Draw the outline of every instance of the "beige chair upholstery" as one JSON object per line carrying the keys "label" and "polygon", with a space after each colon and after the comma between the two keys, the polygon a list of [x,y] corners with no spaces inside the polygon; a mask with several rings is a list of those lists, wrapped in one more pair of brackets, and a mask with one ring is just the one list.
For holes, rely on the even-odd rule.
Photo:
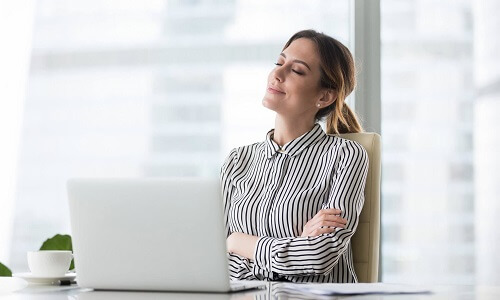
{"label": "beige chair upholstery", "polygon": [[354,267],[359,282],[378,282],[380,230],[380,195],[381,153],[380,136],[375,133],[352,133],[350,134],[339,134],[340,137],[358,142],[366,149],[369,159],[369,166],[365,190],[365,200],[356,232],[351,239],[351,244],[353,252]]}

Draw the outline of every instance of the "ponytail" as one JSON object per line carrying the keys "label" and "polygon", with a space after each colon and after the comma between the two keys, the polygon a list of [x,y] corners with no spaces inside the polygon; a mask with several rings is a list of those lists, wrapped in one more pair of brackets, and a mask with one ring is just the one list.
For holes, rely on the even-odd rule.
{"label": "ponytail", "polygon": [[[359,122],[357,117],[354,111],[350,109],[348,105],[342,101],[335,101],[335,108],[333,113],[329,114],[326,121],[326,133],[331,134],[356,133],[363,132],[363,129]],[[336,103],[342,103],[339,105]]]}

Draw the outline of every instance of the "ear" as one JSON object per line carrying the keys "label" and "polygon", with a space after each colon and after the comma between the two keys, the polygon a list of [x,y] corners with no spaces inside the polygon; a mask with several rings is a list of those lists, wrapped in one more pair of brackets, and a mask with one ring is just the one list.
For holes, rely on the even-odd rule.
{"label": "ear", "polygon": [[332,89],[325,89],[322,93],[322,94],[319,100],[318,99],[318,104],[320,104],[320,108],[323,108],[328,106],[335,102],[337,98],[337,92]]}

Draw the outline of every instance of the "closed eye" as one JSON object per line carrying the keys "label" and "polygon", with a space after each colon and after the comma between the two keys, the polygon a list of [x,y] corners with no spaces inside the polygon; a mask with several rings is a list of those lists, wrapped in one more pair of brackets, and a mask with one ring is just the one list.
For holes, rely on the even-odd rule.
{"label": "closed eye", "polygon": [[[301,72],[296,70],[292,69],[293,72],[299,75],[303,75],[305,74]],[[281,66],[284,64],[280,63],[275,63],[276,66]]]}

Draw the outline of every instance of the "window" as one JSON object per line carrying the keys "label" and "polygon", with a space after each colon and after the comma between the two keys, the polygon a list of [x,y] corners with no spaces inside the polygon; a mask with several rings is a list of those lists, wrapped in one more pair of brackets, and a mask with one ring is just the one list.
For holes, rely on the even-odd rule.
{"label": "window", "polygon": [[473,112],[474,106],[472,1],[416,1],[382,0],[381,5],[381,67],[383,164],[382,193],[383,208],[382,257],[383,280],[389,282],[461,283],[474,284],[475,257],[474,208],[474,123]]}
{"label": "window", "polygon": [[[5,210],[12,210],[15,217],[13,236],[0,234],[0,257],[5,251],[3,241],[8,240],[10,259],[4,261],[16,272],[27,268],[25,252],[39,247],[43,240],[56,233],[69,232],[65,185],[66,179],[76,176],[217,176],[223,159],[232,147],[262,140],[273,124],[274,115],[261,106],[267,75],[286,40],[297,30],[313,28],[331,35],[352,46],[353,4],[375,5],[376,1],[287,0],[265,1],[241,0],[154,0],[145,2],[129,1],[73,1],[38,0],[34,10],[34,22],[29,8],[21,20],[26,20],[23,30],[33,25],[33,39],[19,155],[6,160],[4,170],[14,169],[13,161],[18,161],[15,207],[4,205],[0,214],[0,230],[3,230]],[[497,151],[500,145],[496,119],[500,112],[500,45],[497,32],[500,2],[492,0],[380,0],[381,70],[381,128],[383,145],[381,273],[383,282],[474,283],[498,284],[500,277],[497,273],[500,232],[498,219],[500,186],[496,170],[500,167]],[[2,127],[19,131],[18,118],[5,126],[4,110],[0,110]],[[369,113],[368,97],[361,94],[359,107],[366,118]],[[360,73],[365,71],[371,61],[361,61]],[[0,100],[12,97],[0,88]],[[1,179],[13,173],[0,170]],[[2,64],[12,56],[2,53]],[[27,41],[18,49],[30,49]],[[21,105],[10,111],[21,111]],[[8,18],[0,18],[3,26]]]}
{"label": "window", "polygon": [[65,1],[39,0],[35,12],[34,37],[27,99],[25,105],[14,227],[10,265],[14,270],[27,269],[25,252],[39,247],[44,240],[56,233],[69,232],[65,185],[67,178],[78,176],[217,176],[224,158],[232,147],[264,140],[266,132],[274,126],[274,115],[260,105],[265,91],[267,76],[287,39],[298,30],[312,28],[334,36],[345,43],[349,43],[349,1],[175,1]]}

